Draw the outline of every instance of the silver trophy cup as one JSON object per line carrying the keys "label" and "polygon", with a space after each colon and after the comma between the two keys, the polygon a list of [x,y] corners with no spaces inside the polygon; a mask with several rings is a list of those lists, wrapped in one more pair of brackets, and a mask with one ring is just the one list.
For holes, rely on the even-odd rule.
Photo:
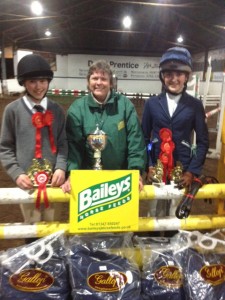
{"label": "silver trophy cup", "polygon": [[104,150],[105,147],[107,142],[107,136],[104,131],[100,130],[98,126],[98,124],[94,132],[90,134],[89,134],[87,139],[90,146],[94,151],[94,157],[95,161],[93,167],[94,170],[102,170],[101,157],[101,151]]}

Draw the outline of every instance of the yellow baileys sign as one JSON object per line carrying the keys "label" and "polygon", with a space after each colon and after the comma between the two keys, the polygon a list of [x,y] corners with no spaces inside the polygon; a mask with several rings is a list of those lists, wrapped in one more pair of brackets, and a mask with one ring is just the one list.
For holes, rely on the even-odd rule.
{"label": "yellow baileys sign", "polygon": [[139,177],[139,171],[122,171],[82,170],[75,170],[71,172],[71,189],[70,212],[70,233],[85,232],[101,232],[124,231],[133,231],[138,229],[139,193],[138,187]]}
{"label": "yellow baileys sign", "polygon": [[[109,182],[102,183],[89,187],[78,194],[78,210],[79,214],[78,221],[79,222],[90,215],[90,212],[92,215],[103,211],[113,209],[119,205],[123,205],[131,200],[131,174],[128,175]],[[94,209],[99,207],[101,209]],[[113,200],[113,205],[111,204]]]}

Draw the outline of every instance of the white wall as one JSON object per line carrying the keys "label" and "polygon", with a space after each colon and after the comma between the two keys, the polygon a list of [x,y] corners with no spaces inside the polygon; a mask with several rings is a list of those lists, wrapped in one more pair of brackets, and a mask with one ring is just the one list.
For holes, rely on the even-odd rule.
{"label": "white wall", "polygon": [[105,59],[111,64],[111,68],[118,78],[117,84],[118,84],[117,88],[119,91],[137,93],[149,93],[149,89],[153,93],[159,93],[162,85],[158,79],[158,70],[159,58],[126,57],[124,56],[110,56],[88,55],[77,55],[73,55],[63,56],[57,55],[56,58],[57,71],[54,72],[54,79],[51,84],[51,88],[66,89],[87,90],[87,85],[86,76],[91,62],[101,59]]}
{"label": "white wall", "polygon": [[[161,83],[158,77],[159,57],[153,57],[149,58],[139,57],[111,56],[87,55],[81,55],[71,54],[73,55],[63,56],[57,55],[56,58],[57,71],[54,73],[55,77],[51,84],[50,88],[85,90],[87,89],[86,75],[88,71],[90,61],[95,61],[99,59],[104,59],[111,63],[111,67],[118,79],[117,86],[118,91],[133,93],[145,93],[158,94],[161,90]],[[222,84],[222,72],[212,74],[212,78],[217,81],[211,81],[209,85],[209,90],[208,94],[213,95],[220,95]],[[204,52],[193,57],[198,61],[204,61]],[[199,89],[199,93],[203,95],[205,82],[200,81]],[[220,51],[209,53],[214,59],[218,59],[217,54],[221,56],[221,49]],[[128,68],[124,68],[120,67],[122,63],[128,64]],[[203,72],[197,72],[201,80],[203,76]],[[137,68],[129,68],[129,63]],[[126,74],[126,78],[124,78],[124,74]]]}
{"label": "white wall", "polygon": [[[159,57],[137,57],[127,56],[93,55],[72,54],[68,55],[56,55],[56,70],[54,73],[54,78],[50,85],[50,89],[79,90],[87,90],[87,85],[86,76],[91,62],[101,59],[107,60],[110,64],[113,71],[118,78],[117,85],[118,91],[130,93],[145,93],[158,94],[161,90],[161,83],[158,77],[159,69]],[[209,90],[208,94],[213,95],[220,95],[222,84],[222,72],[212,74],[212,79],[218,81],[211,81],[209,85]],[[23,88],[19,86],[16,79],[11,79],[7,81],[9,93],[23,91]],[[224,56],[225,50],[222,50],[209,53],[215,60]],[[202,62],[205,54],[201,53],[192,57],[198,62]],[[201,81],[199,87],[199,93],[204,94],[204,82]],[[16,62],[21,55],[22,54],[18,52],[15,57]],[[197,72],[201,79],[203,72]]]}

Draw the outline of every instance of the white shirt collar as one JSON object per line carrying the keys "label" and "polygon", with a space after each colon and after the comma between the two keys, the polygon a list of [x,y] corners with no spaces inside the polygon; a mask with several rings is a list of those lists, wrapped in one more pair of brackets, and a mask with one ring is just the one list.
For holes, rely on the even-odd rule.
{"label": "white shirt collar", "polygon": [[177,95],[173,95],[168,93],[166,93],[167,101],[168,109],[171,117],[172,117],[177,107],[179,101],[182,95],[182,94]]}
{"label": "white shirt collar", "polygon": [[170,101],[174,100],[173,101],[178,104],[179,101],[182,95],[183,94],[173,95],[169,93],[166,93],[167,100],[172,100]]}
{"label": "white shirt collar", "polygon": [[[23,98],[24,101],[27,107],[34,112],[37,112],[35,111],[37,110],[33,111],[33,107],[36,105],[38,104],[36,103],[33,101],[32,100],[28,95],[24,95]],[[45,109],[43,110],[47,110],[47,97],[46,97],[42,99],[40,103],[37,103],[40,105]]]}

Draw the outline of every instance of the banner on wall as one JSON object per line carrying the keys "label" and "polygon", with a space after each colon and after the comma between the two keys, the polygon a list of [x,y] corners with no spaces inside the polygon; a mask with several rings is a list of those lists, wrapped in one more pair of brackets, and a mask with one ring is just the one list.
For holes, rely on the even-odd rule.
{"label": "banner on wall", "polygon": [[102,232],[138,231],[139,209],[139,170],[119,170],[115,171],[97,170],[73,170],[70,175],[71,185],[70,214],[70,224],[69,228],[70,233]]}
{"label": "banner on wall", "polygon": [[155,57],[138,57],[122,56],[86,55],[69,55],[68,65],[69,71],[69,76],[73,77],[82,78],[86,78],[88,71],[89,67],[96,61],[101,59],[106,60],[109,64],[112,70],[118,79],[131,80],[158,80],[159,74],[159,58]]}

